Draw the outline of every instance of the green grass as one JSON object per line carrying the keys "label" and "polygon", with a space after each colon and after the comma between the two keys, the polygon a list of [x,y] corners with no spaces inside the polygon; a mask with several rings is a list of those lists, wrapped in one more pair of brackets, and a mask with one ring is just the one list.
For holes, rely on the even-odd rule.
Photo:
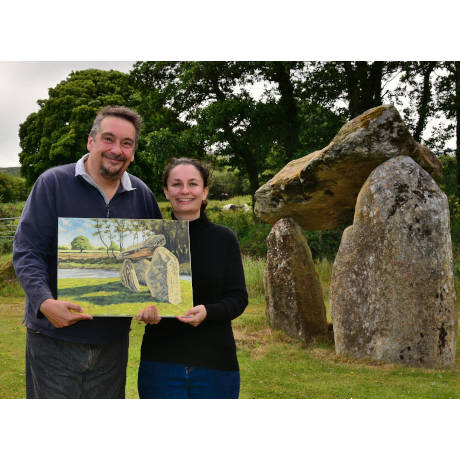
{"label": "green grass", "polygon": [[[455,366],[448,370],[408,368],[400,365],[373,363],[367,360],[335,356],[333,341],[325,339],[307,346],[279,331],[268,328],[265,316],[265,304],[263,292],[263,278],[264,260],[244,257],[245,274],[250,298],[250,302],[244,314],[233,322],[241,373],[241,398],[442,398],[460,398],[460,359],[458,351]],[[24,355],[25,328],[21,325],[24,298],[20,296],[0,297],[0,398],[25,398]],[[144,324],[133,320],[130,342],[126,392],[126,398],[137,398],[137,375]],[[316,262],[315,266],[323,284],[325,302],[328,310],[328,291],[332,265],[324,259]],[[456,276],[457,297],[460,290],[460,277]],[[456,349],[460,350],[460,332]],[[460,258],[456,263],[456,267],[460,267]]]}
{"label": "green grass", "polygon": [[181,303],[178,305],[173,305],[166,302],[161,302],[151,297],[149,289],[145,286],[140,286],[141,291],[136,293],[129,290],[123,286],[118,278],[81,278],[77,279],[62,279],[58,280],[58,298],[78,303],[83,308],[85,312],[95,316],[136,316],[140,310],[151,304],[155,304],[162,316],[176,316],[184,313],[188,310],[193,307],[192,288],[191,282],[186,280],[180,280],[181,292]]}

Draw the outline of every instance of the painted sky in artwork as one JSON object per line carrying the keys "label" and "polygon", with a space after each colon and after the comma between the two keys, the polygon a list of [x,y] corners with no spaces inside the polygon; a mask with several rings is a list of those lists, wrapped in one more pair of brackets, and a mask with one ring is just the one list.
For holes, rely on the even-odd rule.
{"label": "painted sky in artwork", "polygon": [[[58,245],[61,246],[70,246],[72,240],[77,236],[83,235],[83,236],[87,237],[93,247],[102,247],[103,245],[98,235],[93,235],[97,232],[91,219],[73,218],[59,218]],[[124,248],[134,245],[133,236],[126,232],[124,238]]]}

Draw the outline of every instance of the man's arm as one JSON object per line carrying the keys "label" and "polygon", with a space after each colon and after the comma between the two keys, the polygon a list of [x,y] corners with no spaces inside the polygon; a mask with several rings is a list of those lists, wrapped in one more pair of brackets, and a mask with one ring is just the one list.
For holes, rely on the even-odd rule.
{"label": "man's arm", "polygon": [[82,311],[80,306],[66,302],[54,300],[51,284],[49,265],[57,263],[57,217],[55,196],[56,188],[53,178],[41,176],[36,182],[26,202],[15,236],[13,248],[13,262],[16,273],[32,307],[34,316],[45,315],[54,327],[64,327],[82,319],[91,319],[89,315],[76,314],[70,310]]}

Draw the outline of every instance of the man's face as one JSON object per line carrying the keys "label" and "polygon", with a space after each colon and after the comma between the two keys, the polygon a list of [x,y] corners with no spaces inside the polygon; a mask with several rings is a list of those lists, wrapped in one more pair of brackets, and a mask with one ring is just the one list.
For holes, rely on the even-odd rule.
{"label": "man's face", "polygon": [[133,124],[125,119],[113,116],[108,116],[101,121],[98,132],[94,140],[90,135],[88,139],[87,148],[102,177],[109,180],[118,180],[134,159],[135,145],[135,128]]}

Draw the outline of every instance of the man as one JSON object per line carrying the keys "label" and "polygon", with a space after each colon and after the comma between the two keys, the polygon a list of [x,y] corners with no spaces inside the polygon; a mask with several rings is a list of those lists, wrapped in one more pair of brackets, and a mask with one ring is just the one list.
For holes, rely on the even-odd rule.
{"label": "man", "polygon": [[131,318],[91,318],[79,305],[57,299],[57,217],[118,218],[144,219],[161,218],[161,214],[153,193],[140,179],[127,173],[126,169],[133,160],[141,125],[141,118],[137,113],[125,107],[104,107],[96,116],[87,143],[88,153],[76,163],[50,168],[38,178],[27,200],[16,233],[13,250],[13,261],[17,275],[26,294],[26,302],[24,323],[27,328],[26,345],[26,398],[124,398],[128,352],[128,340]]}

